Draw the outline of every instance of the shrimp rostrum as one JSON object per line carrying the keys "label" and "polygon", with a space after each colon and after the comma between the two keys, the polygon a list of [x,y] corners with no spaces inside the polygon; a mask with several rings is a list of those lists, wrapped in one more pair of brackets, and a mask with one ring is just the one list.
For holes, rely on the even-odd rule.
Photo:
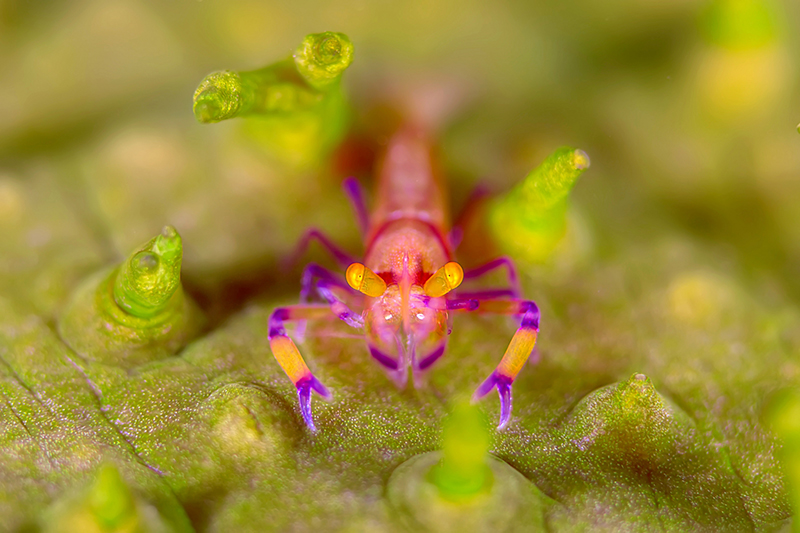
{"label": "shrimp rostrum", "polygon": [[[329,318],[331,313],[365,335],[370,355],[387,370],[400,387],[406,384],[410,367],[414,374],[421,373],[433,365],[445,352],[451,312],[495,313],[519,317],[521,322],[499,364],[475,391],[474,398],[481,398],[496,388],[500,398],[501,411],[498,429],[505,427],[511,418],[512,384],[533,350],[539,329],[539,309],[533,301],[521,299],[515,268],[509,259],[502,257],[467,272],[454,261],[444,187],[434,165],[430,143],[419,129],[407,127],[396,132],[389,142],[380,164],[374,209],[368,214],[355,179],[345,180],[345,188],[354,206],[364,236],[365,250],[363,263],[353,261],[319,231],[308,231],[300,247],[315,239],[328,249],[346,271],[344,277],[314,264],[308,265],[303,273],[300,305],[277,308],[271,315],[269,325],[269,343],[275,358],[297,389],[301,414],[311,431],[316,431],[310,405],[312,391],[330,399],[329,391],[312,373],[285,328],[287,322]],[[507,289],[459,294],[458,288],[463,280],[478,277],[499,268],[507,269],[509,285]],[[310,304],[312,297],[321,298],[326,304]],[[359,303],[362,310],[356,313],[351,307]]]}

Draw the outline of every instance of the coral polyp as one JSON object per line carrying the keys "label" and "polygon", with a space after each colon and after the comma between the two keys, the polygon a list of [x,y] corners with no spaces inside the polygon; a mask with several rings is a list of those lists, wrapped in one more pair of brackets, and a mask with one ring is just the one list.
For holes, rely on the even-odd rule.
{"label": "coral polyp", "polygon": [[100,272],[87,279],[77,290],[59,319],[58,328],[63,339],[81,356],[87,359],[107,362],[125,366],[133,366],[172,355],[198,333],[202,320],[199,308],[184,294],[180,281],[182,254],[182,240],[175,228],[166,225],[161,233],[134,251],[123,263],[109,271]]}

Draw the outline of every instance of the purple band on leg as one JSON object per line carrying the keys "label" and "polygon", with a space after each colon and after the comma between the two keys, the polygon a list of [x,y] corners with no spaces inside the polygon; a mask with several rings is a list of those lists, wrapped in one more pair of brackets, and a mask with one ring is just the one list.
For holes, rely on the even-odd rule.
{"label": "purple band on leg", "polygon": [[277,308],[272,313],[268,322],[268,339],[272,339],[273,337],[286,335],[286,331],[283,323],[289,319],[290,314],[290,310],[285,308]]}
{"label": "purple band on leg", "polygon": [[316,290],[320,297],[327,302],[338,317],[352,327],[358,329],[363,328],[363,320],[361,315],[350,310],[344,302],[333,293],[333,286],[344,290],[355,295],[355,291],[335,274],[324,268],[314,263],[310,263],[304,270],[301,282],[301,302],[308,302],[316,284]]}
{"label": "purple band on leg", "polygon": [[332,396],[325,386],[312,374],[309,379],[311,388],[327,401],[332,398]]}
{"label": "purple band on leg", "polygon": [[347,177],[342,184],[343,190],[350,201],[356,216],[357,222],[362,233],[365,234],[368,228],[368,212],[365,204],[362,190],[358,181],[353,177]]}
{"label": "purple band on leg", "polygon": [[301,302],[308,302],[314,287],[314,280],[325,281],[329,286],[336,286],[354,294],[357,293],[352,288],[339,278],[336,274],[325,268],[315,263],[309,263],[305,268],[302,274],[301,281]]}
{"label": "purple band on leg", "polygon": [[350,326],[356,329],[361,329],[364,325],[363,317],[353,311],[333,293],[327,281],[319,281],[317,288],[321,296],[327,301],[338,318],[346,323]]}
{"label": "purple band on leg", "polygon": [[[352,293],[354,292],[347,284],[338,279],[337,275],[325,268],[313,263],[309,263],[303,271],[301,281],[300,302],[305,303],[310,302],[312,294],[315,288],[315,280],[317,291],[328,304],[331,305],[331,301],[329,297],[321,293],[321,286],[326,282],[331,285],[343,288]],[[304,320],[298,322],[297,328],[295,332],[299,339],[304,338],[306,322]]]}
{"label": "purple band on leg", "polygon": [[310,405],[311,393],[311,387],[310,380],[304,380],[297,381],[296,387],[297,389],[301,414],[306,424],[311,432],[316,432],[317,430],[314,423]]}
{"label": "purple band on leg", "polygon": [[520,312],[524,313],[520,327],[525,328],[534,329],[538,331],[540,314],[538,307],[533,301],[526,301],[521,304]]}

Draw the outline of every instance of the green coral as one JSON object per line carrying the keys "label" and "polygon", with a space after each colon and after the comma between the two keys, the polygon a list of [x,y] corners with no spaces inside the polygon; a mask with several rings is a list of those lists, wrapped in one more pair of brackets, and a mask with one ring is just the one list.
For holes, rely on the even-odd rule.
{"label": "green coral", "polygon": [[259,70],[235,72],[227,71],[216,72],[207,76],[196,89],[193,101],[193,110],[198,121],[202,123],[212,123],[243,116],[298,113],[321,106],[326,98],[333,97],[343,73],[352,62],[353,46],[347,36],[340,33],[326,32],[307,35],[292,57]]}
{"label": "green coral", "polygon": [[[758,519],[751,515],[747,503],[749,490],[732,467],[726,450],[708,445],[702,429],[681,409],[657,392],[650,379],[641,374],[634,374],[629,380],[602,388],[584,397],[554,430],[536,438],[528,459],[516,459],[525,465],[523,469],[542,481],[539,486],[560,503],[549,516],[549,523],[558,530],[617,530],[628,527],[645,530],[685,531],[690,530],[733,530]],[[626,510],[632,507],[637,509],[635,515]]]}
{"label": "green coral", "polygon": [[117,468],[110,464],[106,464],[99,469],[90,487],[78,495],[70,494],[52,506],[46,514],[42,529],[46,533],[69,533],[78,531],[88,533],[165,533],[175,531],[171,525],[167,524],[152,505],[137,498],[122,478]]}
{"label": "green coral", "polygon": [[196,119],[202,123],[213,123],[237,117],[251,118],[246,127],[250,134],[280,160],[301,166],[318,160],[341,139],[348,121],[348,111],[341,88],[342,75],[352,62],[354,48],[348,37],[341,33],[325,32],[307,36],[291,57],[257,70],[233,72],[223,71],[210,74],[200,84],[194,93],[193,108]]}
{"label": "green coral", "polygon": [[180,273],[182,257],[182,244],[181,239],[174,227],[166,226],[159,235],[147,243],[128,260],[123,262],[116,273],[113,289],[114,300],[120,308],[133,317],[158,321],[160,315],[174,314],[184,301],[180,281]]}
{"label": "green coral", "polygon": [[202,317],[195,303],[185,295],[180,282],[182,243],[180,236],[172,226],[166,226],[161,233],[140,247],[123,263],[110,271],[99,272],[87,279],[75,292],[58,322],[58,331],[66,343],[81,356],[89,360],[132,366],[172,355],[198,333],[202,324]]}
{"label": "green coral", "polygon": [[[198,121],[202,123],[212,123],[233,118],[243,113],[249,112],[255,101],[255,89],[252,85],[245,87],[242,81],[242,77],[239,73],[227,71],[211,73],[203,80],[195,91],[193,107],[193,111]],[[250,81],[246,75],[245,80]]]}
{"label": "green coral", "polygon": [[562,147],[549,156],[543,163],[526,176],[524,180],[508,193],[492,201],[488,207],[486,221],[493,238],[502,251],[517,259],[538,263],[548,258],[566,231],[566,218],[567,198],[578,177],[590,166],[590,161],[585,152],[568,147]]}
{"label": "green coral", "polygon": [[307,35],[293,56],[297,70],[309,85],[319,90],[328,89],[333,85],[339,82],[343,71],[348,68],[352,61],[353,55],[353,46],[348,37],[342,33],[326,32],[324,33]]}
{"label": "green coral", "polygon": [[444,498],[469,497],[490,487],[493,482],[491,471],[486,464],[486,455],[491,443],[486,420],[476,408],[465,405],[458,405],[443,424],[442,448],[442,461],[429,472],[429,478],[439,489],[440,495]]}
{"label": "green coral", "polygon": [[[274,268],[296,233],[311,223],[357,240],[331,175],[287,172],[257,148],[276,131],[293,140],[268,146],[287,155],[306,140],[303,127],[341,133],[342,122],[320,122],[320,108],[250,116],[235,128],[203,129],[188,120],[187,107],[169,99],[115,125],[121,109],[186,82],[186,50],[203,50],[228,11],[245,20],[233,3],[182,5],[179,18],[198,7],[211,10],[214,31],[167,34],[200,36],[187,44],[171,38],[153,40],[153,57],[143,59],[116,25],[163,28],[162,20],[149,17],[163,5],[133,1],[63,4],[54,18],[30,20],[31,35],[46,28],[45,42],[25,42],[27,32],[3,31],[11,106],[3,131],[0,192],[0,530],[38,531],[66,508],[87,517],[87,491],[104,486],[112,501],[93,500],[108,526],[140,509],[175,531],[381,531],[455,528],[490,523],[498,529],[597,530],[777,530],[789,528],[794,501],[794,410],[788,402],[777,420],[761,418],[775,389],[796,389],[800,372],[796,282],[790,258],[796,256],[797,211],[786,172],[796,161],[770,120],[735,132],[735,143],[727,144],[712,123],[696,130],[677,118],[687,86],[672,103],[638,84],[684,73],[674,53],[696,18],[677,26],[687,2],[637,10],[634,30],[606,20],[614,5],[557,10],[568,17],[507,17],[503,31],[482,23],[487,39],[444,33],[437,16],[413,38],[357,13],[347,19],[362,40],[401,42],[403,58],[440,58],[443,50],[466,50],[462,65],[488,83],[487,101],[503,101],[459,132],[468,149],[457,158],[468,171],[495,171],[509,160],[496,140],[524,135],[512,122],[551,140],[565,133],[603,151],[604,166],[574,199],[595,240],[585,262],[519,268],[523,291],[543,309],[538,362],[523,369],[514,385],[514,416],[504,433],[492,432],[486,461],[496,482],[506,475],[512,488],[500,502],[479,495],[469,503],[445,501],[429,476],[441,459],[441,433],[450,400],[471,392],[501,357],[515,326],[504,318],[457,316],[446,354],[415,388],[398,391],[360,343],[332,321],[310,327],[302,349],[315,373],[334,392],[334,402],[314,404],[320,432],[310,436],[297,411],[296,392],[270,354],[266,342],[270,310],[296,301],[298,272],[289,275]],[[133,250],[135,236],[167,219],[179,222],[190,253],[182,266],[187,287],[213,316],[208,331],[144,347],[93,329],[139,319],[118,305],[109,271],[86,277],[111,262],[109,249]],[[571,50],[591,51],[585,65],[564,60],[563,47],[532,46],[537,29],[521,24],[534,18],[538,24],[582,29]],[[365,73],[396,66],[381,53],[365,58]],[[516,120],[548,108],[560,126]],[[416,12],[377,6],[392,24]],[[447,175],[456,197],[470,186],[456,171]],[[777,116],[790,109],[777,97],[759,101]],[[104,151],[81,135],[102,125]],[[478,405],[493,420],[498,416],[494,397]],[[91,38],[95,31],[115,41],[108,51]],[[478,15],[467,4],[458,6],[463,23]],[[270,6],[269,20],[282,25],[284,12]],[[84,317],[66,326],[78,300]],[[35,58],[44,68],[27,68],[19,57]],[[155,135],[129,135],[144,123]],[[102,66],[82,59],[98,56],[112,58]],[[151,271],[147,254],[135,270]],[[542,72],[543,63],[571,67]],[[118,475],[97,475],[109,463]],[[645,78],[630,67],[647,63]],[[254,48],[237,34],[236,46]],[[116,59],[126,52],[142,62]],[[751,234],[750,250],[738,238]],[[13,11],[21,19],[33,7]]]}

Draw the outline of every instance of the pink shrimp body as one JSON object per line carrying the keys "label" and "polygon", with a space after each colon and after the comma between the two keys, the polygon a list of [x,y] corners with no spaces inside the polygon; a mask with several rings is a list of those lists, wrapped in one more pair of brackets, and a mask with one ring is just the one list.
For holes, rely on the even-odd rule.
{"label": "pink shrimp body", "polygon": [[[386,368],[399,386],[406,385],[409,366],[415,374],[426,370],[444,353],[450,328],[449,310],[487,312],[521,316],[522,322],[496,369],[475,392],[476,399],[497,388],[501,401],[500,428],[509,423],[511,408],[511,385],[531,353],[538,334],[539,312],[534,302],[519,299],[516,272],[510,260],[502,257],[466,273],[452,260],[453,250],[448,236],[449,218],[444,187],[436,168],[430,144],[422,131],[410,126],[398,131],[391,139],[379,166],[376,205],[368,217],[354,180],[345,181],[365,233],[365,264],[353,262],[317,230],[311,230],[302,243],[316,237],[342,264],[348,264],[345,283],[335,274],[317,265],[308,265],[304,273],[301,300],[305,303],[314,293],[325,301],[327,306],[303,304],[276,309],[270,317],[269,340],[273,355],[297,388],[302,416],[309,428],[316,431],[309,404],[312,390],[329,399],[328,391],[309,369],[296,346],[288,336],[284,326],[286,322],[337,317],[352,327],[364,330],[370,355]],[[453,295],[463,279],[478,277],[499,267],[508,268],[509,288],[472,293],[467,297],[458,298]],[[358,293],[362,294],[363,311],[357,314],[348,307]]]}
{"label": "pink shrimp body", "polygon": [[447,308],[435,309],[428,305],[430,298],[425,295],[422,288],[426,280],[440,267],[452,259],[452,251],[445,234],[448,218],[442,182],[434,166],[429,144],[419,131],[409,128],[399,132],[393,137],[380,166],[377,202],[370,218],[366,242],[365,265],[381,277],[388,285],[384,294],[367,302],[363,316],[372,355],[391,368],[393,359],[396,363],[398,381],[403,382],[407,374],[406,367],[409,363],[415,368],[440,349],[443,353],[447,327]]}

